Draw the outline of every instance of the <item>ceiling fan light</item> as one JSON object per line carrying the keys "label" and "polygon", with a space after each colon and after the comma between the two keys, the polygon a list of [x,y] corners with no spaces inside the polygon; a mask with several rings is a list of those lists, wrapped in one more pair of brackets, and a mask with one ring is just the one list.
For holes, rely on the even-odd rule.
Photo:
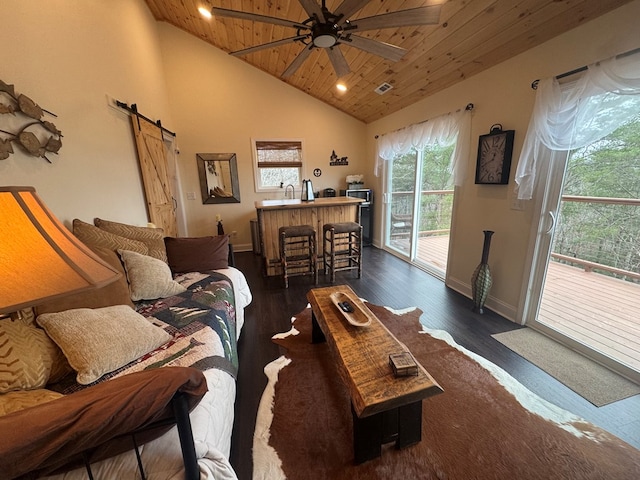
{"label": "ceiling fan light", "polygon": [[340,82],[336,84],[336,89],[342,93],[343,93],[347,91],[347,87],[344,83]]}
{"label": "ceiling fan light", "polygon": [[337,39],[334,35],[328,34],[322,34],[313,38],[313,44],[317,47],[324,48],[328,48],[333,46],[337,43]]}
{"label": "ceiling fan light", "polygon": [[212,18],[212,14],[211,9],[205,6],[200,6],[199,8],[198,6],[198,11],[201,15],[203,17],[206,19],[210,19]]}

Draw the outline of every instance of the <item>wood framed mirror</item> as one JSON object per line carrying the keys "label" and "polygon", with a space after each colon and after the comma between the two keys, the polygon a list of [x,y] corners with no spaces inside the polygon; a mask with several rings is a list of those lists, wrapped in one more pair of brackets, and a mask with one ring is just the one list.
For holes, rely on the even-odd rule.
{"label": "wood framed mirror", "polygon": [[240,194],[237,167],[236,153],[197,153],[198,170],[203,204],[236,203],[240,203]]}

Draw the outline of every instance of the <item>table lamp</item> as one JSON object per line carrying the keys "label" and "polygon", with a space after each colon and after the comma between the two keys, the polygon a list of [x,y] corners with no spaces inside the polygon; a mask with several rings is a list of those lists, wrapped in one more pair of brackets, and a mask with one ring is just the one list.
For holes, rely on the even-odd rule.
{"label": "table lamp", "polygon": [[98,257],[72,234],[50,211],[41,200],[32,187],[0,187],[0,314],[10,313],[66,295],[104,286],[120,277],[120,273]]}

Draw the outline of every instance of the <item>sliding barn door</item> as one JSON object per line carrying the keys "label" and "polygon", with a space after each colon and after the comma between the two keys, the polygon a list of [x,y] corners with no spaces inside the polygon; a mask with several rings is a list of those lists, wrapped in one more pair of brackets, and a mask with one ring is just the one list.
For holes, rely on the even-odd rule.
{"label": "sliding barn door", "polygon": [[160,127],[137,116],[133,115],[131,117],[145,193],[148,214],[150,222],[163,229],[165,236],[178,237],[175,209],[176,201],[172,193],[171,182],[168,171],[168,163],[165,150],[162,131]]}

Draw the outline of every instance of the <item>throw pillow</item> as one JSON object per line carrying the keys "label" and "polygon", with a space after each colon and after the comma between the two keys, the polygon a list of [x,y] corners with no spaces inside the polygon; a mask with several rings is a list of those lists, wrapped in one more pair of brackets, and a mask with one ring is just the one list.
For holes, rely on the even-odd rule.
{"label": "throw pillow", "polygon": [[37,323],[44,328],[49,336],[60,347],[72,368],[77,372],[77,382],[86,385],[98,380],[102,376],[123,366],[169,341],[171,336],[161,328],[156,326],[126,305],[120,305],[95,309],[77,309],[56,313],[44,314],[37,317]]}
{"label": "throw pillow", "polygon": [[172,296],[186,291],[186,288],[173,280],[171,271],[168,265],[160,260],[134,252],[125,250],[118,250],[125,267],[126,274],[129,282],[130,296],[133,301],[144,300],[150,300]]}
{"label": "throw pillow", "polygon": [[36,389],[34,390],[29,390],[13,391],[0,395],[0,416],[26,409],[64,396],[63,394],[45,389]]}
{"label": "throw pillow", "polygon": [[44,313],[53,313],[78,308],[98,308],[115,305],[129,305],[132,309],[134,306],[130,297],[126,274],[119,256],[113,251],[107,248],[94,246],[90,249],[106,262],[116,269],[123,276],[115,281],[103,287],[65,296],[39,305],[35,308],[37,316]]}
{"label": "throw pillow", "polygon": [[107,248],[115,252],[117,249],[125,249],[147,255],[148,251],[148,247],[142,242],[126,238],[106,231],[78,219],[73,219],[73,231],[74,235],[90,248],[98,247]]}
{"label": "throw pillow", "polygon": [[95,218],[94,225],[101,229],[116,235],[144,243],[147,247],[149,256],[159,259],[167,263],[167,256],[164,241],[164,234],[162,228],[157,228],[141,227]]}
{"label": "throw pillow", "polygon": [[211,270],[228,268],[229,244],[229,237],[225,235],[215,236],[181,238],[165,237],[165,242],[169,267],[173,273],[201,272]]}
{"label": "throw pillow", "polygon": [[0,323],[0,392],[4,393],[15,390],[27,390],[41,388],[50,381],[56,381],[62,378],[68,371],[68,365],[61,351],[51,340],[42,329],[19,322],[3,319]]}

